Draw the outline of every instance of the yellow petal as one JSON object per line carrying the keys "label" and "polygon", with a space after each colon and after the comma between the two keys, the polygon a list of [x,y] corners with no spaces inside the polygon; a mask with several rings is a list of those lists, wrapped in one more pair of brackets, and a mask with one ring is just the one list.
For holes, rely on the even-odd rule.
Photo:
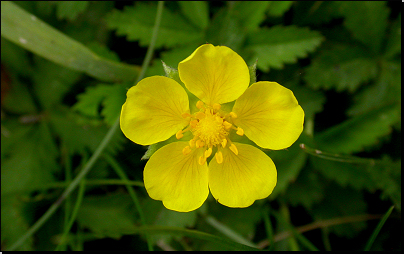
{"label": "yellow petal", "polygon": [[169,78],[161,76],[154,76],[143,79],[139,83],[128,90],[127,95],[127,99],[122,107],[120,121],[121,128],[126,137],[138,144],[145,145],[153,144],[167,139],[176,133],[181,129],[188,125],[188,121],[181,115],[189,110],[189,106],[188,97],[184,89],[175,81]]}
{"label": "yellow petal", "polygon": [[182,151],[188,144],[188,142],[173,142],[161,148],[154,153],[146,164],[144,171],[144,182],[146,190],[151,198],[157,200],[162,200],[165,207],[168,209],[181,212],[186,212],[194,210],[200,207],[207,198],[209,193],[208,184],[208,169],[207,164],[201,165],[198,162],[198,158],[203,155],[204,149],[194,149],[189,153],[184,155]]}
{"label": "yellow petal", "polygon": [[304,115],[304,111],[298,103],[292,91],[282,86],[275,82],[269,82],[265,81],[255,83],[249,87],[246,91],[235,103],[232,111],[236,113],[238,117],[233,119],[235,125],[240,127],[244,130],[244,134],[251,140],[255,142],[258,146],[269,149],[277,150],[286,148],[292,145],[300,135],[303,129]]}
{"label": "yellow petal", "polygon": [[238,156],[228,149],[221,149],[223,156],[223,162],[218,164],[216,160],[211,160],[209,167],[209,188],[214,198],[220,203],[229,207],[246,207],[251,205],[256,200],[266,198],[272,193],[277,181],[277,173],[276,168],[272,160],[263,152],[257,148],[247,144],[235,143],[239,151]]}
{"label": "yellow petal", "polygon": [[214,46],[210,44],[204,44],[198,48],[186,59],[179,63],[178,69],[180,78],[187,88],[192,93],[208,105],[212,106],[216,103],[220,104],[232,101],[236,99],[245,91],[249,84],[250,79],[248,67],[243,59],[235,52],[231,49],[225,46]]}

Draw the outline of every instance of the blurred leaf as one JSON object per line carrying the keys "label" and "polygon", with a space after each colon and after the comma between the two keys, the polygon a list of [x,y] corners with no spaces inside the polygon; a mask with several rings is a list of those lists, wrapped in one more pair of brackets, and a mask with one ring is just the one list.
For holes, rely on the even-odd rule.
{"label": "blurred leaf", "polygon": [[88,7],[89,2],[87,1],[58,1],[54,4],[56,4],[56,14],[58,19],[67,19],[71,21],[75,19],[76,19],[76,17]]}
{"label": "blurred leaf", "polygon": [[[50,121],[54,130],[57,134],[64,142],[70,154],[78,153],[80,154],[85,153],[88,148],[90,152],[94,152],[109,129],[105,126],[100,126],[99,122],[95,126],[87,119],[80,119],[80,116],[73,112],[69,111],[65,108],[56,108],[50,112]],[[114,135],[111,141],[104,151],[114,154],[121,148],[122,144],[126,140],[121,132],[117,131]],[[80,123],[81,120],[85,123]]]}
{"label": "blurred leaf", "polygon": [[83,202],[77,214],[77,220],[81,227],[88,229],[99,237],[102,238],[108,237],[117,239],[126,234],[133,234],[133,233],[137,227],[136,223],[135,210],[134,204],[129,195],[119,194],[111,194],[107,196],[90,196],[84,197]]}
{"label": "blurred leaf", "polygon": [[[53,174],[58,168],[56,160],[58,155],[58,150],[52,138],[48,125],[44,122],[40,122],[31,128],[20,137],[20,139],[9,147],[8,154],[5,154],[2,161],[1,172],[1,191],[2,195],[24,191],[31,188],[39,187],[55,180]],[[16,131],[12,130],[11,135]],[[2,140],[7,138],[2,137]],[[13,138],[12,136],[8,138]]]}
{"label": "blurred leaf", "polygon": [[400,13],[398,18],[397,19],[392,25],[390,29],[389,35],[384,56],[388,59],[398,54],[401,54],[401,13]]}
{"label": "blurred leaf", "polygon": [[6,70],[11,72],[20,74],[25,76],[32,73],[32,69],[27,51],[11,42],[1,37],[1,63],[6,66]]}
{"label": "blurred leaf", "polygon": [[282,69],[285,63],[295,63],[297,59],[306,57],[308,53],[314,51],[317,46],[319,46],[323,38],[317,31],[311,31],[306,28],[300,28],[293,26],[276,26],[269,28],[263,28],[256,32],[249,34],[247,40],[247,47],[255,53],[253,58],[258,58],[258,67],[262,70],[267,72],[270,67]]}
{"label": "blurred leaf", "polygon": [[75,110],[87,116],[94,117],[98,117],[99,115],[98,110],[102,104],[101,115],[105,117],[105,122],[110,125],[113,125],[115,120],[120,114],[121,108],[124,103],[126,99],[126,91],[124,87],[120,84],[109,85],[105,84],[99,84],[94,87],[87,87],[86,92],[78,95],[78,102],[73,106],[73,110]]}
{"label": "blurred leaf", "polygon": [[334,161],[322,159],[315,157],[311,156],[310,160],[315,169],[320,172],[326,177],[335,181],[342,187],[347,187],[348,185],[353,188],[359,190],[368,189],[366,190],[373,191],[376,189],[376,185],[368,171],[369,164],[356,164],[345,162]]}
{"label": "blurred leaf", "polygon": [[[117,30],[116,33],[121,36],[126,36],[128,41],[139,41],[140,46],[146,46],[150,43],[153,27],[155,22],[154,18],[157,12],[157,5],[149,3],[137,2],[134,7],[126,6],[123,11],[114,10],[106,17],[106,21],[109,28]],[[185,19],[165,8],[162,15],[161,24],[159,28],[159,33],[157,38],[155,47],[159,48],[164,46],[169,47],[186,44],[190,42],[201,40],[201,34],[191,25]]]}
{"label": "blurred leaf", "polygon": [[318,144],[319,149],[329,152],[342,153],[348,154],[362,151],[367,146],[377,143],[379,138],[390,133],[392,129],[391,126],[400,120],[400,112],[396,105],[389,105],[368,112],[350,119],[340,124],[330,128],[321,133],[315,134],[315,140]]}
{"label": "blurred leaf", "polygon": [[353,34],[351,35],[366,45],[376,53],[379,53],[386,30],[388,17],[390,12],[386,5],[386,2],[382,1],[352,1],[348,2],[340,1],[337,5],[339,12],[345,17],[344,24]]}
{"label": "blurred leaf", "polygon": [[195,26],[200,28],[201,30],[206,28],[208,26],[209,20],[209,7],[208,2],[204,1],[178,1],[178,5],[179,4],[183,14],[188,18],[188,20],[192,22]]}
{"label": "blurred leaf", "polygon": [[37,112],[37,108],[35,104],[34,100],[29,91],[26,84],[21,83],[21,81],[17,78],[13,78],[9,85],[11,90],[7,93],[2,102],[2,106],[8,111],[12,113],[21,114],[31,114]]}
{"label": "blurred leaf", "polygon": [[[23,215],[24,204],[18,196],[14,196],[8,195],[9,196],[4,196],[2,191],[1,206],[1,246],[2,250],[6,249],[12,244],[16,242],[21,236],[27,232],[29,225]],[[34,238],[30,237],[16,250],[21,251],[30,251],[34,250],[33,242]]]}
{"label": "blurred leaf", "polygon": [[63,97],[69,90],[78,80],[81,76],[81,73],[55,64],[54,63],[40,57],[35,56],[34,60],[35,64],[34,71],[32,77],[34,85],[34,91],[38,100],[42,107],[42,109],[48,109],[55,105],[56,103],[60,103],[62,101]]}
{"label": "blurred leaf", "polygon": [[361,84],[376,77],[377,73],[377,63],[376,59],[372,59],[367,51],[358,47],[354,47],[347,45],[337,45],[329,49],[322,51],[318,56],[314,58],[312,64],[307,69],[306,75],[304,77],[307,84],[314,89],[324,88],[325,89],[335,88],[337,91],[348,90],[352,92],[356,90]]}
{"label": "blurred leaf", "polygon": [[[311,211],[314,216],[314,220],[323,220],[353,215],[357,215],[365,213],[367,205],[366,204],[361,193],[361,192],[353,190],[349,188],[342,188],[338,185],[333,184],[328,186],[324,193],[324,197],[325,197],[321,203],[315,205]],[[343,224],[329,227],[330,231],[333,232],[339,236],[354,237],[358,232],[366,227],[366,222],[355,222],[357,223]]]}
{"label": "blurred leaf", "polygon": [[100,56],[110,60],[113,61],[119,62],[120,60],[118,55],[114,52],[109,50],[106,46],[101,44],[97,42],[92,42],[86,45],[95,53]]}
{"label": "blurred leaf", "polygon": [[286,12],[289,10],[293,3],[293,1],[270,1],[269,7],[267,12],[269,16],[277,17],[281,17]]}
{"label": "blurred leaf", "polygon": [[229,6],[229,11],[234,18],[241,24],[243,30],[248,31],[256,31],[261,23],[265,20],[265,13],[270,3],[269,1],[235,1],[233,2],[228,2]]}
{"label": "blurred leaf", "polygon": [[305,119],[312,119],[316,113],[322,112],[323,110],[323,104],[325,103],[326,99],[325,95],[320,91],[314,91],[306,87],[301,86],[297,86],[291,88],[294,94],[302,108],[303,108],[305,116]]}
{"label": "blurred leaf", "polygon": [[379,63],[380,68],[379,75],[377,79],[374,83],[360,91],[353,99],[354,103],[346,113],[351,116],[359,115],[384,106],[392,103],[396,103],[401,104],[401,63],[386,61],[381,60]]}
{"label": "blurred leaf", "polygon": [[304,167],[299,173],[296,180],[289,184],[283,196],[292,206],[303,205],[306,209],[311,210],[314,204],[319,203],[324,197],[324,191],[325,185],[323,179],[314,171],[309,167]]}
{"label": "blurred leaf", "polygon": [[139,67],[110,61],[99,57],[83,45],[73,40],[26,11],[9,1],[1,1],[1,35],[5,38],[30,51],[51,61],[74,70],[81,71],[93,77],[106,81],[119,81],[126,80],[133,81],[139,72]]}
{"label": "blurred leaf", "polygon": [[302,26],[313,25],[321,27],[320,25],[330,23],[334,19],[341,17],[341,15],[338,11],[336,7],[336,1],[295,1],[293,8],[293,24]]}

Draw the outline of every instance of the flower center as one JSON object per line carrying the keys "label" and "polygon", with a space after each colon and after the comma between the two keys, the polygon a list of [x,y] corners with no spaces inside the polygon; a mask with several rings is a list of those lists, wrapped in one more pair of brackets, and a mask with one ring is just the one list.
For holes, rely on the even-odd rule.
{"label": "flower center", "polygon": [[212,148],[217,147],[217,151],[215,157],[219,164],[223,162],[223,156],[220,150],[226,148],[226,146],[237,155],[238,151],[235,145],[230,140],[228,136],[231,129],[234,129],[238,135],[242,136],[244,132],[240,127],[236,128],[229,121],[233,118],[237,117],[234,112],[224,115],[220,112],[221,104],[214,104],[210,107],[207,107],[202,101],[198,101],[196,105],[200,111],[192,115],[184,112],[183,117],[190,118],[189,126],[184,130],[178,131],[176,135],[177,139],[183,138],[183,133],[189,130],[194,134],[194,138],[189,141],[189,146],[186,146],[183,150],[183,154],[186,155],[192,151],[192,148],[205,148],[204,155],[199,158],[199,164],[203,165],[208,157],[212,154]]}

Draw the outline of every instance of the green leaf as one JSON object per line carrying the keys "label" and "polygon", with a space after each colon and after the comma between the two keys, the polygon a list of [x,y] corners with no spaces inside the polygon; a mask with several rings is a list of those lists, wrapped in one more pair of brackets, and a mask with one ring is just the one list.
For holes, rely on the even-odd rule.
{"label": "green leaf", "polygon": [[322,24],[326,24],[330,23],[334,19],[342,17],[336,6],[336,1],[296,1],[293,7],[293,19],[292,23],[301,26],[306,26],[311,25],[318,26],[322,26]]}
{"label": "green leaf", "polygon": [[347,112],[348,115],[351,116],[359,115],[370,111],[387,105],[393,103],[401,103],[401,62],[399,63],[394,62],[390,61],[383,61],[383,60],[379,62],[379,75],[374,83],[366,87],[359,92],[353,99],[354,103]]}
{"label": "green leaf", "polygon": [[71,21],[75,20],[77,16],[87,8],[89,3],[88,1],[59,1],[57,2],[56,3],[56,14],[58,19],[67,19]]}
{"label": "green leaf", "polygon": [[345,17],[344,24],[351,32],[353,37],[354,37],[366,45],[376,53],[380,52],[382,41],[385,35],[387,24],[387,20],[390,12],[386,5],[386,2],[380,1],[355,1],[351,2],[338,2],[337,4],[339,12]]}
{"label": "green leaf", "polygon": [[390,133],[392,129],[391,126],[401,119],[399,108],[395,105],[389,105],[384,107],[374,110],[368,112],[350,119],[340,124],[330,128],[321,133],[315,134],[315,141],[317,142],[319,149],[328,152],[343,153],[347,154],[362,151],[367,146],[373,145],[377,142],[379,138]]}
{"label": "green leaf", "polygon": [[1,1],[1,35],[5,38],[22,47],[51,61],[71,69],[83,72],[91,76],[104,81],[111,81],[115,82],[122,81],[133,81],[139,72],[139,67],[110,61],[100,57],[78,42],[73,40],[26,11],[9,1]]}
{"label": "green leaf", "polygon": [[265,20],[265,13],[270,3],[269,1],[235,1],[233,2],[228,2],[229,6],[229,11],[235,19],[239,21],[243,29],[247,31],[256,31],[261,23]]}
{"label": "green leaf", "polygon": [[275,26],[270,28],[263,28],[256,32],[249,34],[247,40],[247,47],[254,52],[254,58],[258,58],[258,68],[266,72],[268,71],[270,67],[282,69],[285,63],[295,63],[297,59],[306,57],[308,53],[314,51],[320,44],[323,38],[318,32],[310,30],[306,28],[300,28],[293,26]]}
{"label": "green leaf", "polygon": [[34,61],[35,61],[34,70],[32,77],[34,85],[34,91],[38,100],[42,107],[42,109],[48,109],[58,103],[61,103],[63,97],[70,89],[79,79],[81,77],[81,73],[70,69],[68,69],[42,58],[35,56]]}
{"label": "green leaf", "polygon": [[293,3],[293,1],[271,1],[267,12],[269,16],[276,17],[281,17],[286,12],[289,10]]}
{"label": "green leaf", "polygon": [[347,45],[336,45],[330,49],[324,50],[315,58],[314,58],[312,63],[307,69],[306,75],[304,77],[307,84],[314,89],[322,88],[327,89],[335,88],[337,91],[348,90],[352,92],[356,90],[362,84],[376,77],[377,71],[377,60],[369,57],[369,53],[365,50],[359,47],[355,47]]}
{"label": "green leaf", "polygon": [[103,106],[101,111],[101,115],[105,117],[105,122],[112,126],[116,118],[120,114],[121,108],[124,103],[126,99],[126,89],[120,84],[109,85],[105,84],[100,84],[94,87],[90,87],[86,89],[86,92],[78,95],[78,102],[73,106],[73,110],[75,110],[87,116],[94,117],[99,117],[98,110],[102,104]]}
{"label": "green leaf", "polygon": [[187,17],[189,21],[190,21],[197,27],[201,29],[205,29],[208,25],[209,21],[209,9],[208,2],[204,1],[178,1],[178,5],[179,4],[183,14]]}
{"label": "green leaf", "polygon": [[[113,10],[106,18],[107,25],[111,29],[117,29],[116,33],[122,36],[126,36],[128,41],[139,41],[140,46],[147,46],[150,42],[152,33],[152,29],[154,25],[154,17],[157,11],[157,6],[153,4],[141,2],[137,2],[134,7],[126,6],[123,11]],[[164,9],[158,35],[155,46],[157,48],[165,46],[169,47],[186,44],[201,39],[201,34],[188,22],[179,15],[174,14],[168,8]]]}
{"label": "green leaf", "polygon": [[[48,125],[44,121],[34,126],[28,131],[23,131],[24,135],[19,137],[18,141],[8,147],[8,155],[3,156],[1,171],[2,178],[1,181],[1,191],[2,195],[18,192],[23,192],[31,188],[39,187],[55,180],[53,174],[58,168],[56,160],[58,155],[58,151],[51,135]],[[12,138],[16,130],[10,130],[11,134],[10,139]],[[6,138],[2,136],[2,143]]]}
{"label": "green leaf", "polygon": [[384,56],[388,59],[393,57],[396,55],[401,54],[401,13],[400,13],[398,18],[397,19],[392,25],[390,29]]}
{"label": "green leaf", "polygon": [[[27,220],[24,216],[24,204],[18,196],[3,196],[2,192],[1,205],[1,245],[3,250],[8,248],[12,244],[16,242],[22,235],[26,233],[29,227]],[[34,250],[33,242],[34,238],[30,237],[16,250],[21,251],[30,251]]]}
{"label": "green leaf", "polygon": [[32,73],[32,67],[29,62],[30,60],[27,51],[11,42],[1,37],[1,62],[6,71],[14,72],[26,76]]}
{"label": "green leaf", "polygon": [[305,119],[313,119],[315,114],[323,111],[323,104],[325,103],[326,99],[326,98],[323,92],[319,91],[314,91],[306,87],[300,86],[294,86],[290,88],[293,92],[302,108],[303,108],[305,116]]}
{"label": "green leaf", "polygon": [[99,237],[102,238],[108,237],[117,239],[126,234],[133,234],[133,233],[137,227],[135,213],[134,214],[135,208],[129,195],[119,194],[111,194],[107,196],[89,196],[84,198],[77,215],[77,220],[81,227],[88,229]]}
{"label": "green leaf", "polygon": [[11,79],[10,85],[10,89],[8,93],[4,95],[2,102],[2,106],[6,111],[18,114],[31,114],[37,112],[37,108],[35,104],[34,100],[29,91],[26,84],[22,83],[17,77]]}
{"label": "green leaf", "polygon": [[[324,193],[325,199],[320,203],[315,205],[311,211],[314,216],[314,220],[323,220],[354,215],[365,214],[367,205],[364,200],[362,193],[349,188],[342,188],[338,185],[330,184]],[[362,221],[362,222],[351,223],[347,224],[343,224],[329,227],[330,231],[335,233],[337,236],[354,237],[361,230],[362,230],[366,227],[366,223]]]}

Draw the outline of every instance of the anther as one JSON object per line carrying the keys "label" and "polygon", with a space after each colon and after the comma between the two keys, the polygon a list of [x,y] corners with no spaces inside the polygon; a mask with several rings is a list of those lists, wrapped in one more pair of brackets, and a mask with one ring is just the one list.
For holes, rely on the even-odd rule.
{"label": "anther", "polygon": [[224,123],[223,122],[223,118],[222,118],[219,116],[215,116],[216,123],[217,122],[220,124]]}
{"label": "anther", "polygon": [[196,148],[199,148],[204,146],[204,142],[203,141],[199,139],[199,140],[196,141]]}
{"label": "anther", "polygon": [[242,128],[238,127],[237,128],[236,134],[240,135],[241,136],[245,135],[244,134],[244,130]]}
{"label": "anther", "polygon": [[194,128],[197,126],[198,122],[198,120],[194,120],[190,121],[190,125],[193,129]]}
{"label": "anther", "polygon": [[191,150],[190,146],[188,146],[184,147],[184,149],[182,151],[183,155],[186,155],[190,153],[191,151]]}
{"label": "anther", "polygon": [[220,104],[216,103],[214,103],[212,107],[212,108],[216,111],[220,110],[221,106]]}
{"label": "anther", "polygon": [[203,102],[199,100],[196,104],[196,106],[198,109],[202,109],[204,107],[204,103]]}
{"label": "anther", "polygon": [[209,149],[205,150],[204,154],[206,159],[207,158],[212,154],[212,148],[210,147]]}
{"label": "anther", "polygon": [[200,165],[204,165],[205,161],[206,163],[206,158],[204,156],[200,156],[198,162]]}
{"label": "anther", "polygon": [[237,147],[233,144],[231,144],[229,148],[230,148],[230,149],[234,154],[238,155],[238,151]]}
{"label": "anther", "polygon": [[195,116],[197,119],[201,119],[205,118],[206,114],[205,116],[205,113],[201,112],[198,112],[198,114],[197,112]]}
{"label": "anther", "polygon": [[237,114],[233,112],[231,112],[229,113],[232,118],[237,118]]}
{"label": "anther", "polygon": [[184,135],[183,136],[183,132],[184,131],[180,130],[176,133],[176,137],[177,139],[181,139]]}
{"label": "anther", "polygon": [[184,113],[181,115],[183,118],[187,118],[192,116],[188,113]]}
{"label": "anther", "polygon": [[224,121],[223,124],[226,130],[227,128],[227,130],[230,129],[232,126],[232,124],[226,121]]}
{"label": "anther", "polygon": [[227,139],[223,139],[221,143],[222,147],[225,148],[227,143]]}
{"label": "anther", "polygon": [[193,148],[195,145],[195,140],[193,139],[192,138],[189,142],[190,147]]}
{"label": "anther", "polygon": [[216,151],[215,157],[218,164],[224,163],[223,162],[223,156],[222,152],[218,151],[217,153]]}

